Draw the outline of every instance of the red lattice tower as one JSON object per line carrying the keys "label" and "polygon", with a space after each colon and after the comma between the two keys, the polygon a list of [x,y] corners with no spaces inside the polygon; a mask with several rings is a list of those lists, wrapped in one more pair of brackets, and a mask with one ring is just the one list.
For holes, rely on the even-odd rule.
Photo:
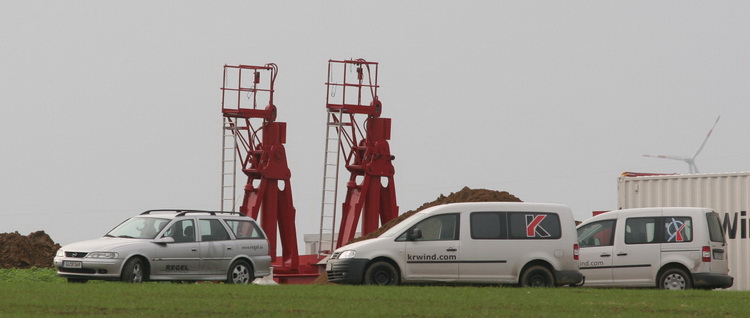
{"label": "red lattice tower", "polygon": [[[295,209],[293,205],[290,176],[284,145],[286,141],[286,123],[276,121],[277,109],[273,102],[274,84],[278,70],[276,64],[267,64],[263,66],[244,65],[232,66],[224,65],[224,79],[222,87],[222,112],[224,120],[224,146],[222,174],[222,210],[234,212],[236,193],[234,186],[236,179],[236,167],[240,166],[247,179],[239,212],[258,220],[268,237],[271,257],[274,264],[276,273],[295,273],[299,267],[295,222]],[[277,236],[282,246],[282,259],[277,261]],[[259,101],[268,101],[262,109],[258,105]]]}
{"label": "red lattice tower", "polygon": [[[358,226],[363,236],[378,229],[381,225],[398,216],[398,207],[396,201],[393,160],[388,141],[391,137],[391,119],[380,117],[382,110],[382,104],[378,98],[378,63],[360,59],[343,61],[329,60],[326,102],[328,117],[328,123],[321,218],[319,254],[327,254],[335,248],[342,246],[355,237]],[[346,194],[342,206],[340,225],[336,234],[339,166],[342,159],[350,177],[346,185]]]}

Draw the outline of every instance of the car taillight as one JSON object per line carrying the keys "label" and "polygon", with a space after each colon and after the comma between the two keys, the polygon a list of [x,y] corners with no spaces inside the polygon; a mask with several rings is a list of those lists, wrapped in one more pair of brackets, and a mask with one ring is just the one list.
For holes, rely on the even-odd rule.
{"label": "car taillight", "polygon": [[702,249],[702,261],[705,262],[711,262],[711,250],[710,246],[703,246]]}
{"label": "car taillight", "polygon": [[573,255],[574,260],[579,260],[579,244],[574,244],[574,248]]}

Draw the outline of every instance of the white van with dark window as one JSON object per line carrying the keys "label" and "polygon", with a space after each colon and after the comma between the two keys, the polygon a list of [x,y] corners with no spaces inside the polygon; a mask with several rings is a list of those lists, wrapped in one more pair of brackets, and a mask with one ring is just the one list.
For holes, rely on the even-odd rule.
{"label": "white van with dark window", "polygon": [[500,284],[510,284],[545,287],[576,284],[582,281],[582,276],[578,269],[578,246],[575,234],[575,223],[570,209],[564,205],[511,202],[482,202],[478,203],[458,203],[435,206],[416,213],[377,237],[347,245],[334,251],[326,264],[328,281],[341,283],[389,285],[430,282]]}
{"label": "white van with dark window", "polygon": [[723,230],[718,214],[710,209],[700,208],[679,207],[677,208],[649,208],[627,209],[606,212],[593,217],[580,224],[577,229],[580,247],[580,269],[585,277],[585,286],[626,287],[657,287],[663,289],[685,289],[696,288],[707,289],[732,287],[733,279],[728,273],[728,258]]}

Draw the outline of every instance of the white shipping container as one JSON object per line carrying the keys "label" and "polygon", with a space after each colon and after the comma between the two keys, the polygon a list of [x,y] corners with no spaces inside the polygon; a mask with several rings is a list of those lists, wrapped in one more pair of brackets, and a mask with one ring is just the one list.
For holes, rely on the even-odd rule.
{"label": "white shipping container", "polygon": [[663,175],[637,175],[625,173],[618,178],[618,205],[619,209],[647,207],[703,207],[710,208],[720,214],[722,225],[726,233],[729,262],[729,274],[734,277],[733,290],[750,290],[750,238],[748,216],[750,209],[750,172],[736,172],[732,173]]}

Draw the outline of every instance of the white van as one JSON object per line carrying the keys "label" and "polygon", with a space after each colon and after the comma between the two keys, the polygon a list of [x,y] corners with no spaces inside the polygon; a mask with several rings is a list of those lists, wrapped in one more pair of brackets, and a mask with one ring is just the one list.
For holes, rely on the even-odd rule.
{"label": "white van", "polygon": [[683,289],[698,288],[707,289],[732,287],[733,277],[728,275],[728,259],[724,234],[718,214],[710,209],[680,207],[678,208],[649,208],[627,209],[606,212],[593,217],[580,224],[577,229],[580,247],[580,269],[585,277],[585,286],[628,287],[657,287],[663,289]]}
{"label": "white van", "polygon": [[427,282],[507,284],[544,287],[576,284],[582,281],[582,276],[578,269],[578,246],[575,234],[575,223],[570,209],[564,205],[512,202],[483,202],[479,203],[458,203],[435,206],[416,213],[377,237],[347,245],[334,251],[326,265],[328,281],[339,283],[390,285]]}

